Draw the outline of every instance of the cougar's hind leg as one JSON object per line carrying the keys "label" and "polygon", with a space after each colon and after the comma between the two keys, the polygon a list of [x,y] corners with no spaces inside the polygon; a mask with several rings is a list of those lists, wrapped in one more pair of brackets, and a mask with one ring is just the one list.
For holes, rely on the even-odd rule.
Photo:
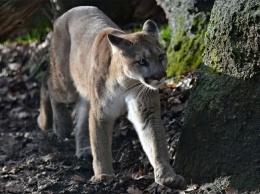
{"label": "cougar's hind leg", "polygon": [[76,150],[76,156],[80,158],[82,157],[85,158],[90,156],[91,155],[91,151],[89,135],[89,124],[88,120],[89,114],[89,107],[90,109],[89,101],[85,99],[81,98],[80,98],[77,104],[76,108],[77,110],[77,114],[76,119],[77,121],[75,129]]}
{"label": "cougar's hind leg", "polygon": [[50,99],[49,92],[47,84],[47,74],[44,75],[43,79],[40,94],[40,113],[37,119],[38,125],[43,131],[47,132],[52,130],[53,121],[53,117],[51,104]]}
{"label": "cougar's hind leg", "polygon": [[73,125],[72,121],[71,114],[67,108],[65,103],[60,103],[62,102],[57,101],[53,98],[50,98],[52,108],[53,112],[53,129],[56,135],[60,137],[61,138],[65,138],[69,137],[73,130]]}
{"label": "cougar's hind leg", "polygon": [[70,69],[69,58],[70,54],[69,51],[70,45],[70,41],[67,29],[63,29],[62,25],[59,26],[59,19],[55,24],[54,28],[51,47],[50,58],[51,63],[50,68],[50,76],[48,80],[48,85],[50,92],[50,99],[52,108],[53,116],[53,129],[57,136],[61,138],[65,138],[69,136],[73,130],[73,124],[70,111],[67,108],[67,103],[73,103],[77,101],[77,94],[74,86],[70,76]]}

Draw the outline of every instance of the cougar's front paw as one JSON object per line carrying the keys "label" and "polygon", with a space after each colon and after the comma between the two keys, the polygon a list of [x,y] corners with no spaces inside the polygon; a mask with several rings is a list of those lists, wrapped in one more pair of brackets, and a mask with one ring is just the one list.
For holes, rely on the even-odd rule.
{"label": "cougar's front paw", "polygon": [[79,158],[84,158],[82,159],[91,158],[92,154],[90,145],[89,147],[81,148],[76,150],[76,156]]}
{"label": "cougar's front paw", "polygon": [[92,179],[91,177],[90,181],[95,182],[103,182],[116,181],[116,179],[115,175],[111,174],[100,174],[98,175],[92,176]]}
{"label": "cougar's front paw", "polygon": [[184,190],[186,187],[186,183],[183,177],[172,172],[173,173],[159,174],[155,175],[155,182],[161,185],[166,186],[173,189],[177,189]]}

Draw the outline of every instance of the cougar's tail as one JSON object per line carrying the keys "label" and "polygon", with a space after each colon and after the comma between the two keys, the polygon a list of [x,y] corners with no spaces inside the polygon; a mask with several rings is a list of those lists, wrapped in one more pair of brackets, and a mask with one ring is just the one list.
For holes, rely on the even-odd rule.
{"label": "cougar's tail", "polygon": [[47,71],[43,78],[42,83],[40,94],[40,113],[37,120],[39,126],[42,130],[47,132],[48,131],[52,130],[53,124],[53,114],[50,99],[48,87],[47,81],[48,75],[48,71]]}

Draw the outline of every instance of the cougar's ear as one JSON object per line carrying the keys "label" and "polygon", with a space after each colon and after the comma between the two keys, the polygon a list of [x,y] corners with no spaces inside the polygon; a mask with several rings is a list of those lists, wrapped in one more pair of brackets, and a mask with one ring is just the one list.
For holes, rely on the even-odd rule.
{"label": "cougar's ear", "polygon": [[107,35],[107,36],[110,44],[112,48],[113,53],[117,52],[118,50],[126,48],[126,47],[131,45],[133,44],[129,41],[123,38],[110,34]]}
{"label": "cougar's ear", "polygon": [[142,31],[143,29],[143,31],[148,33],[154,36],[158,39],[159,39],[159,30],[155,22],[151,20],[147,20],[144,24],[143,27]]}

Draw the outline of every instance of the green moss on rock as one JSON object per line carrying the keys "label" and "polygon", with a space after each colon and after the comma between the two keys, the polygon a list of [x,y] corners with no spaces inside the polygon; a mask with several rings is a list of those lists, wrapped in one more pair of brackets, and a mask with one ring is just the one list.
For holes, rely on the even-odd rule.
{"label": "green moss on rock", "polygon": [[204,47],[203,39],[205,31],[203,30],[198,34],[197,34],[192,37],[191,38],[185,35],[181,35],[181,34],[175,37],[173,44],[173,49],[169,49],[167,53],[168,53],[168,65],[167,72],[168,76],[177,75],[179,75],[184,72],[191,69],[193,70],[199,67],[199,66],[202,62],[202,55],[204,51],[205,45]]}
{"label": "green moss on rock", "polygon": [[179,18],[179,25],[176,26],[175,35],[174,35],[172,43],[167,52],[168,56],[168,60],[167,75],[170,76],[179,75],[183,73],[188,70],[192,70],[197,69],[202,62],[203,57],[202,56],[205,47],[204,42],[204,37],[206,30],[206,21],[204,16],[200,15],[196,17],[198,18],[193,18],[193,23],[188,30],[184,28],[181,24],[181,22],[186,22]]}

